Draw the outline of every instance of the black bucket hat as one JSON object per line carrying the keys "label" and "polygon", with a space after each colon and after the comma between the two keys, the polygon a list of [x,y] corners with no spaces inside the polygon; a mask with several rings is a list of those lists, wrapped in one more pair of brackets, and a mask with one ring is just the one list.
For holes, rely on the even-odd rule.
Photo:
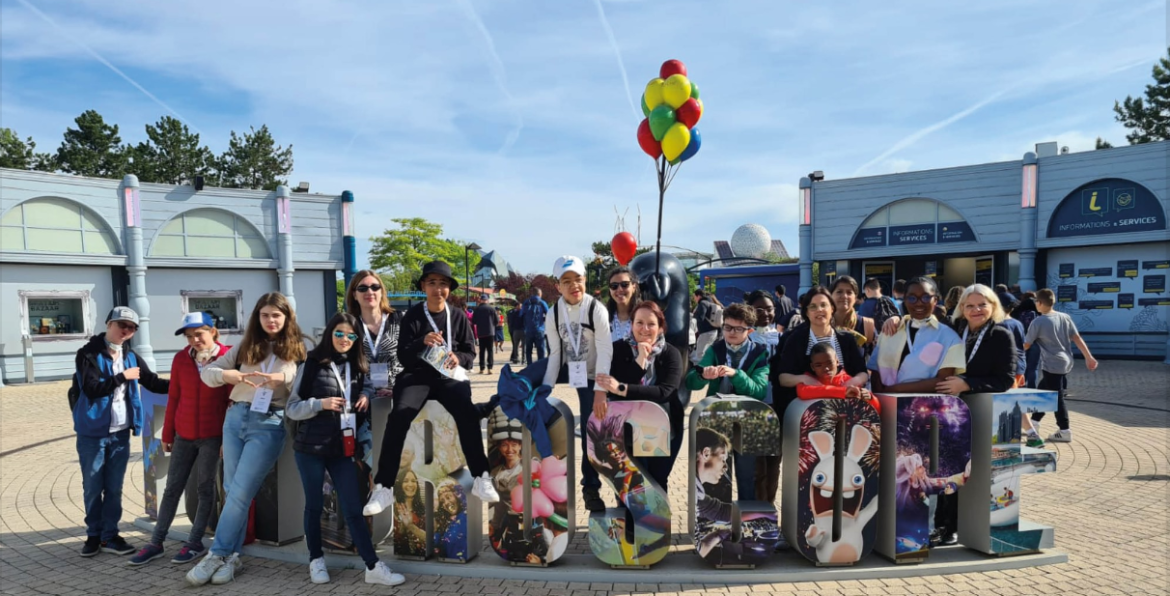
{"label": "black bucket hat", "polygon": [[415,285],[421,292],[423,280],[430,274],[437,274],[447,278],[450,283],[450,290],[453,291],[459,287],[459,282],[454,277],[449,264],[440,260],[436,260],[425,264],[422,269],[422,272]]}

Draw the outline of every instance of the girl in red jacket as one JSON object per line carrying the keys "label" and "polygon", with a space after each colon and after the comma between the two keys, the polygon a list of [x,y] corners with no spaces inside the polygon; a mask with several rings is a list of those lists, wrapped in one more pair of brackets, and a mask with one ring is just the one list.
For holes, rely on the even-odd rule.
{"label": "girl in red jacket", "polygon": [[[817,343],[810,352],[810,370],[805,376],[809,382],[799,384],[796,389],[797,395],[800,399],[808,400],[826,398],[852,398],[865,400],[880,413],[880,402],[866,388],[845,385],[852,377],[840,369],[833,346],[829,343]],[[815,378],[817,384],[811,384]]]}
{"label": "girl in red jacket", "polygon": [[143,565],[164,555],[163,544],[175,515],[178,503],[193,469],[197,474],[199,503],[188,540],[171,561],[175,563],[187,563],[203,555],[206,551],[202,539],[213,505],[216,473],[220,456],[224,419],[232,385],[211,388],[200,380],[200,373],[204,365],[215,360],[227,352],[229,347],[218,343],[218,333],[211,315],[199,312],[186,314],[177,335],[185,335],[190,347],[175,354],[171,370],[171,379],[162,438],[163,449],[171,454],[166,487],[158,509],[158,518],[152,538],[130,561],[130,565]]}

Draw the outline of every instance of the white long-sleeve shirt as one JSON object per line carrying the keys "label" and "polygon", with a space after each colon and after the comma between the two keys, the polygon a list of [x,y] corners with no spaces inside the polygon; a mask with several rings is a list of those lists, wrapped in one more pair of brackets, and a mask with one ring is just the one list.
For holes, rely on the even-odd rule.
{"label": "white long-sleeve shirt", "polygon": [[[610,374],[613,348],[608,316],[608,312],[600,302],[586,295],[578,305],[569,305],[562,296],[546,315],[546,334],[549,345],[548,367],[544,379],[544,384],[554,386],[562,363],[573,361],[586,361],[588,377],[592,381],[597,373]],[[573,344],[570,334],[570,329],[581,334],[579,353],[573,353]],[[582,306],[593,310],[593,330],[588,329],[589,321],[589,311],[581,312]],[[585,328],[578,331],[578,319]],[[557,310],[559,310],[559,329],[557,323]]]}

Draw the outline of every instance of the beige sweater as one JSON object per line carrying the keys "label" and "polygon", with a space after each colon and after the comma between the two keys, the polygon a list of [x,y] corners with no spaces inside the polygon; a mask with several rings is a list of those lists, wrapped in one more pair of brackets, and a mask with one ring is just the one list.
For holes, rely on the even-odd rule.
{"label": "beige sweater", "polygon": [[[236,363],[240,345],[235,345],[221,357],[205,366],[201,373],[201,380],[210,387],[218,387],[225,384],[223,377],[224,371],[238,369],[243,375],[252,372],[262,372],[263,365],[269,361],[267,357],[259,364],[253,365]],[[284,383],[273,390],[272,403],[274,407],[284,407],[286,403],[297,372],[297,363],[289,362],[277,358],[273,363],[269,373],[281,372],[284,376]],[[230,397],[231,401],[238,402],[251,403],[256,389],[245,383],[239,383],[233,387]]]}

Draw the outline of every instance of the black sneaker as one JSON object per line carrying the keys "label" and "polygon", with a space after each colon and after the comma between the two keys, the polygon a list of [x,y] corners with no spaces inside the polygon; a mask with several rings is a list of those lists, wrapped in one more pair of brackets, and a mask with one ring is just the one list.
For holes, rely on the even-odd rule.
{"label": "black sneaker", "polygon": [[107,541],[102,542],[101,547],[103,551],[120,555],[128,555],[137,552],[135,548],[127,543],[121,536],[115,536],[115,537]]}
{"label": "black sneaker", "polygon": [[592,513],[604,512],[606,509],[606,505],[603,499],[600,497],[599,490],[595,488],[583,488],[582,493],[585,508]]}
{"label": "black sneaker", "polygon": [[99,537],[95,536],[91,536],[86,539],[80,552],[82,557],[92,557],[101,552],[101,542]]}
{"label": "black sneaker", "polygon": [[944,546],[949,546],[954,545],[958,543],[957,533],[951,532],[943,536],[941,543]]}

